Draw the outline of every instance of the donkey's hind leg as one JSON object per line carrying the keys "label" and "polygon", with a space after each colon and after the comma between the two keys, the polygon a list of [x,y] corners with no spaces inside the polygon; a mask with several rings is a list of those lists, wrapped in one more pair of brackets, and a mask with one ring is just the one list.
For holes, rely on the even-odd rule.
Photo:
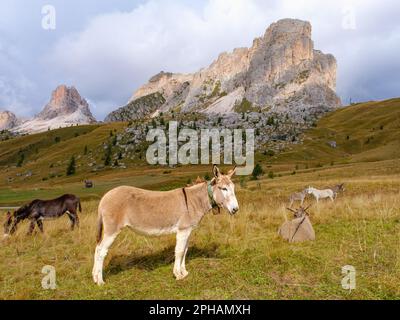
{"label": "donkey's hind leg", "polygon": [[79,229],[80,223],[80,222],[78,214],[76,213],[75,217],[75,221],[76,227],[78,227]]}
{"label": "donkey's hind leg", "polygon": [[76,213],[70,212],[68,210],[67,214],[71,222],[71,230],[74,230],[75,226],[79,226],[79,221],[78,217]]}
{"label": "donkey's hind leg", "polygon": [[77,203],[71,212],[74,214],[75,219],[75,223],[78,228],[79,226],[79,221],[78,210],[78,206],[79,204]]}
{"label": "donkey's hind leg", "polygon": [[115,239],[117,235],[117,233],[113,235],[104,235],[102,240],[97,246],[95,252],[93,271],[92,273],[94,282],[98,284],[98,285],[102,285],[104,284],[103,277],[103,266],[104,260],[108,252],[109,247],[111,246]]}

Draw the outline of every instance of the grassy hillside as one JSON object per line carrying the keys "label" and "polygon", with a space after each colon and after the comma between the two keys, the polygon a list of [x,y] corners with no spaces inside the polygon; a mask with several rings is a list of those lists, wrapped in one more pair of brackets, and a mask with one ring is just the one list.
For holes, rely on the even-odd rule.
{"label": "grassy hillside", "polygon": [[[60,183],[77,181],[90,174],[91,169],[88,165],[88,161],[97,161],[101,163],[101,159],[104,155],[104,143],[109,143],[113,135],[127,126],[122,123],[115,123],[111,124],[99,125],[75,126],[32,135],[28,135],[5,141],[0,143],[0,162],[1,178],[0,185],[4,184],[9,176],[14,180],[10,185],[18,186],[20,184],[28,185],[52,178],[57,179]],[[74,155],[77,161],[77,175],[66,177],[66,169],[70,159]],[[22,165],[18,166],[18,161],[23,153],[23,159]],[[32,171],[32,176],[27,177],[25,173]]]}
{"label": "grassy hillside", "polygon": [[[87,164],[94,158],[98,163],[102,161],[104,146],[116,132],[124,129],[127,124],[122,123],[68,128],[20,138],[0,143],[0,198],[0,205],[17,205],[34,198],[51,198],[65,192],[77,193],[83,200],[83,212],[81,216],[81,227],[73,232],[69,231],[67,217],[45,223],[45,235],[36,234],[27,241],[27,223],[22,223],[14,237],[0,243],[0,299],[189,299],[400,299],[398,280],[400,276],[400,202],[400,98],[381,102],[373,102],[355,105],[333,112],[319,121],[316,126],[304,134],[304,144],[292,146],[280,155],[256,154],[265,172],[274,172],[274,180],[265,175],[257,181],[235,177],[236,191],[240,207],[239,215],[232,217],[226,215],[207,215],[191,238],[187,260],[188,278],[178,283],[172,276],[174,237],[146,238],[125,230],[112,246],[105,263],[105,286],[99,289],[91,280],[98,200],[108,190],[117,185],[127,184],[160,190],[186,185],[187,179],[210,173],[210,166],[184,166],[173,169],[169,168],[150,167],[142,163],[126,161],[127,169],[107,167],[94,173]],[[277,236],[278,226],[291,217],[286,209],[289,194],[309,186],[321,187],[346,182],[346,190],[335,202],[321,201],[318,205],[309,197],[311,218],[316,234],[316,241],[302,244],[288,244]],[[45,264],[55,266],[57,274],[57,291],[48,291],[41,289],[42,268]],[[350,292],[343,289],[341,267],[352,264],[356,269],[356,289]],[[70,177],[65,176],[66,165],[72,153],[77,157],[77,174]],[[19,169],[14,163],[21,148],[27,154],[26,160]],[[85,177],[95,180],[95,189],[84,189],[81,182]],[[43,181],[41,177],[48,177],[53,169],[61,174]],[[32,170],[32,177],[15,175]],[[328,141],[336,141],[337,149],[328,145]],[[93,152],[84,154],[85,145]],[[6,182],[9,176],[15,177],[12,182]],[[62,137],[59,142],[54,141],[56,136]],[[39,146],[37,151],[28,146]]]}
{"label": "grassy hillside", "polygon": [[[304,143],[300,146],[294,146],[274,159],[273,163],[297,163],[301,165],[307,165],[311,166],[332,164],[330,162],[339,163],[346,163],[387,160],[389,159],[400,158],[400,99],[392,99],[381,102],[371,102],[353,105],[333,112],[324,117],[318,122],[316,127],[306,133]],[[337,148],[332,148],[328,143],[335,141],[337,145]]]}
{"label": "grassy hillside", "polygon": [[[93,171],[93,163],[100,165],[104,164],[105,147],[111,143],[118,132],[122,132],[129,124],[128,123],[117,123],[72,127],[37,134],[0,142],[0,205],[16,205],[33,198],[50,198],[65,192],[72,192],[78,194],[84,199],[98,199],[104,192],[117,185],[126,184],[153,189],[166,189],[184,185],[189,179],[204,175],[209,171],[209,166],[183,166],[172,169],[163,167],[149,167],[144,160],[125,158],[119,161],[124,163],[125,168],[108,166]],[[293,145],[283,152],[275,156],[257,154],[256,159],[263,167],[266,173],[273,172],[275,176],[281,176],[318,171],[324,171],[328,168],[342,168],[356,163],[373,162],[400,158],[400,98],[379,102],[371,102],[349,106],[331,113],[320,120],[315,127],[304,133],[304,144]],[[77,163],[75,175],[67,176],[66,171],[70,158],[74,155]],[[87,190],[83,188],[83,179],[93,179],[96,188]],[[24,157],[21,167],[16,167],[22,153]],[[331,147],[328,142],[336,141],[337,148]],[[113,160],[118,152],[118,148],[113,148]]]}

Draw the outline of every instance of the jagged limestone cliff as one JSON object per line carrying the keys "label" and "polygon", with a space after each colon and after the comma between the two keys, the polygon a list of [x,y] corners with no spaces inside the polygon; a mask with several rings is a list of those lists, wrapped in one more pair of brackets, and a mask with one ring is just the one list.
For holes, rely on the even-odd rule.
{"label": "jagged limestone cliff", "polygon": [[[131,98],[130,103],[156,93],[161,94],[165,101],[162,105],[155,108],[149,108],[148,116],[157,111],[161,112],[176,111],[226,114],[234,112],[262,111],[285,112],[294,118],[309,114],[322,113],[340,106],[341,102],[335,92],[336,82],[336,61],[333,56],[314,49],[314,45],[311,36],[311,26],[309,22],[290,19],[285,19],[272,24],[267,30],[263,37],[255,39],[251,48],[239,48],[230,53],[223,53],[209,67],[192,74],[177,74],[162,72],[151,78],[149,82],[138,89]],[[140,116],[145,115],[140,111]]]}

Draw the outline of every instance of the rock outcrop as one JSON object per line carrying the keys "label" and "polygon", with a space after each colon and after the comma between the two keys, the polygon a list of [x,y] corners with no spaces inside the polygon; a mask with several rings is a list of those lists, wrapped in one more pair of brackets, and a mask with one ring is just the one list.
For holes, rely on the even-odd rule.
{"label": "rock outcrop", "polygon": [[[293,118],[298,118],[305,115],[322,113],[340,106],[341,102],[335,92],[336,82],[336,61],[333,56],[314,49],[314,45],[311,36],[311,26],[309,22],[291,19],[284,19],[272,24],[267,30],[263,37],[255,39],[251,48],[239,48],[230,53],[223,53],[209,67],[192,74],[177,74],[162,72],[151,78],[149,82],[135,92],[129,103],[156,93],[161,94],[165,101],[162,105],[156,108],[159,112],[177,111],[190,112],[194,111],[212,114],[222,114],[251,111],[264,112],[269,111],[286,113]],[[150,108],[149,115],[154,112],[154,108]]]}
{"label": "rock outcrop", "polygon": [[39,114],[32,119],[25,122],[12,130],[22,133],[34,133],[75,125],[80,125],[94,123],[96,120],[91,113],[89,105],[85,99],[81,97],[76,88],[72,87],[68,87],[64,85],[59,85],[53,92],[50,101]]}
{"label": "rock outcrop", "polygon": [[60,85],[53,91],[50,102],[46,105],[42,111],[35,117],[43,120],[49,120],[53,119],[57,117],[68,116],[79,111],[85,118],[81,119],[86,123],[90,123],[96,121],[91,112],[88,104],[86,100],[81,97],[79,93],[75,87],[68,87],[64,85]]}
{"label": "rock outcrop", "polygon": [[5,130],[9,130],[17,126],[20,122],[18,118],[17,118],[15,114],[9,111],[0,111],[0,131]]}
{"label": "rock outcrop", "polygon": [[105,120],[107,122],[113,122],[129,120],[134,120],[139,119],[147,115],[152,114],[165,103],[165,99],[163,97],[160,93],[156,92],[137,99],[131,102],[126,106],[118,109],[107,116]]}

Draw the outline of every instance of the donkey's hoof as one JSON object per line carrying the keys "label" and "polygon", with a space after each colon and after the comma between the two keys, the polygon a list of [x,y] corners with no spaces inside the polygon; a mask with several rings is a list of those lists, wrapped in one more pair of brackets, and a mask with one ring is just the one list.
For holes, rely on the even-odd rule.
{"label": "donkey's hoof", "polygon": [[93,281],[99,286],[102,286],[106,283],[101,279],[97,279]]}
{"label": "donkey's hoof", "polygon": [[176,280],[182,280],[187,277],[188,273],[187,271],[182,271],[178,273],[174,273]]}
{"label": "donkey's hoof", "polygon": [[97,285],[101,286],[105,284],[105,283],[98,274],[93,273],[93,280]]}
{"label": "donkey's hoof", "polygon": [[106,284],[105,283],[103,280],[99,280],[97,283],[98,286],[102,286]]}
{"label": "donkey's hoof", "polygon": [[188,272],[187,270],[182,270],[181,273],[182,277],[185,278],[187,277],[189,273]]}

